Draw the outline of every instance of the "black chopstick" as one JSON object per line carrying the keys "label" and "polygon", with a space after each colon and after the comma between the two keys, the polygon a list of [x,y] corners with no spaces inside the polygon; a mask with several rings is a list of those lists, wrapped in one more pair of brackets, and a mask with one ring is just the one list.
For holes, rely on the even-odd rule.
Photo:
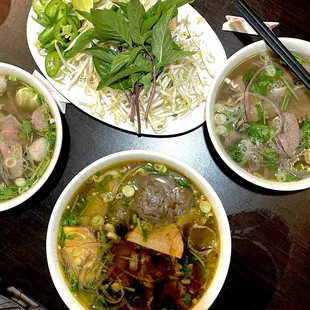
{"label": "black chopstick", "polygon": [[263,23],[252,9],[244,2],[239,0],[236,4],[236,7],[250,25],[263,39],[268,46],[279,56],[298,78],[305,86],[310,91],[310,75],[307,71],[296,59],[271,30]]}

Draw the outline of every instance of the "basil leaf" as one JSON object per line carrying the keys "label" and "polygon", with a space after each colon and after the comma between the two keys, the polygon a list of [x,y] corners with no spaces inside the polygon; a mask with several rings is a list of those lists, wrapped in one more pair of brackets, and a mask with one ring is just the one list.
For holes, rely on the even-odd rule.
{"label": "basil leaf", "polygon": [[140,79],[140,83],[144,85],[144,90],[147,91],[148,91],[151,86],[152,78],[152,77],[151,73],[147,73],[149,74],[143,75]]}
{"label": "basil leaf", "polygon": [[147,33],[157,22],[161,16],[162,12],[162,4],[161,0],[158,0],[157,3],[152,6],[149,10],[145,12],[143,16],[143,20],[141,32],[143,34]]}
{"label": "basil leaf", "polygon": [[196,53],[194,52],[179,50],[173,50],[171,54],[163,61],[156,64],[156,69],[162,68],[163,67],[170,63],[184,58],[190,56],[191,56]]}
{"label": "basil leaf", "polygon": [[135,73],[129,76],[131,77],[129,78],[131,87],[134,88],[135,84],[140,78],[141,77],[141,73]]}
{"label": "basil leaf", "polygon": [[123,52],[118,54],[117,54],[113,60],[112,64],[111,65],[111,70],[110,74],[113,74],[117,72],[123,67],[128,64],[128,62],[131,56],[131,53],[129,52]]}
{"label": "basil leaf", "polygon": [[113,60],[111,67],[111,70],[110,74],[113,74],[117,72],[123,67],[128,64],[128,65],[132,64],[135,60],[138,54],[144,48],[140,47],[136,47],[138,48],[135,48],[129,52],[124,52],[117,54],[117,55]]}
{"label": "basil leaf", "polygon": [[64,54],[65,58],[68,59],[72,58],[73,56],[85,48],[85,44],[86,45],[96,38],[96,33],[94,29],[90,29],[86,31],[79,36],[76,41],[72,48]]}
{"label": "basil leaf", "polygon": [[125,80],[118,81],[113,83],[108,86],[111,88],[121,90],[126,90],[130,88],[130,84],[128,80],[129,79],[123,79]]}
{"label": "basil leaf", "polygon": [[116,12],[109,10],[104,10],[92,9],[91,11],[93,22],[95,29],[99,36],[103,40],[116,40],[122,42],[126,42],[130,46],[132,46],[132,42],[131,37],[129,31],[128,25],[120,11]]}
{"label": "basil leaf", "polygon": [[132,38],[132,39],[136,44],[141,45],[143,44],[140,30],[142,25],[143,19],[143,15],[145,12],[144,6],[140,3],[140,0],[131,0],[128,4],[127,8],[128,16],[129,31]]}
{"label": "basil leaf", "polygon": [[165,12],[160,19],[156,25],[154,26],[152,36],[152,52],[155,56],[158,62],[161,62],[165,60],[172,53],[173,47],[173,42],[171,33],[169,27],[169,23],[172,18],[175,11],[175,7],[172,7],[172,8]]}
{"label": "basil leaf", "polygon": [[116,54],[115,53],[112,49],[99,47],[97,46],[93,46],[95,47],[88,48],[81,51],[81,52],[95,57],[106,62],[111,64],[114,60]]}
{"label": "basil leaf", "polygon": [[99,59],[95,57],[93,57],[93,62],[96,70],[99,75],[102,79],[106,79],[106,81],[109,77],[110,69],[110,65],[106,62]]}
{"label": "basil leaf", "polygon": [[162,3],[163,5],[163,12],[167,11],[168,10],[173,7],[178,8],[188,3],[192,3],[195,1],[193,0],[167,0]]}
{"label": "basil leaf", "polygon": [[138,47],[134,48],[131,52],[130,51],[131,55],[128,62],[130,64],[134,62],[137,57],[137,56],[142,49],[143,51],[143,47]]}
{"label": "basil leaf", "polygon": [[150,67],[139,67],[134,65],[131,67],[127,68],[122,71],[121,71],[112,77],[107,80],[107,82],[102,85],[102,87],[107,86],[119,80],[129,76],[132,74],[139,72],[149,72],[153,69]]}
{"label": "basil leaf", "polygon": [[128,3],[122,2],[114,2],[113,0],[113,4],[114,4],[120,7],[123,12],[125,17],[128,17],[127,9]]}

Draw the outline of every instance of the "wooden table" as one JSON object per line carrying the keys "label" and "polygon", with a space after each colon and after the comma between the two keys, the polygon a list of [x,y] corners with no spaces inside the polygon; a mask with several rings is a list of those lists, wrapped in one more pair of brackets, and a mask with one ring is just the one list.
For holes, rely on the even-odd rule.
{"label": "wooden table", "polygon": [[[221,199],[228,215],[232,234],[232,256],[230,268],[224,287],[211,309],[310,309],[310,190],[290,193],[273,192],[252,186],[232,172],[217,155],[212,145],[205,125],[189,133],[177,137],[163,138],[141,137],[112,128],[88,116],[72,105],[68,105],[66,114],[63,118],[64,132],[64,142],[59,162],[49,181],[31,200],[10,211],[0,213],[0,277],[6,278],[14,285],[27,293],[48,309],[66,309],[53,284],[47,266],[45,247],[45,239],[49,218],[54,205],[61,192],[70,180],[84,167],[100,157],[123,150],[136,149],[148,149],[164,152],[179,158],[189,164],[202,174],[212,185]],[[13,0],[10,7],[9,0],[0,0],[0,19],[5,19],[5,9],[9,9],[9,15],[0,28],[0,61],[14,64],[32,72],[36,67],[28,48],[26,38],[26,21],[32,0]],[[293,37],[310,40],[310,0],[247,0],[264,20],[279,21],[280,25],[276,31],[280,37]],[[226,14],[237,15],[233,0],[196,0],[193,6],[204,16],[215,31],[223,44],[228,57],[244,46],[259,38],[258,37],[221,31],[221,27]]]}

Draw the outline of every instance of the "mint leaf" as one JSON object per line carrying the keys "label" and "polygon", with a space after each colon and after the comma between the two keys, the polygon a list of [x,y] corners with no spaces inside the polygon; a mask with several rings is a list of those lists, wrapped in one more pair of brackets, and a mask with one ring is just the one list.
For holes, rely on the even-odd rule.
{"label": "mint leaf", "polygon": [[130,46],[132,46],[132,42],[129,30],[128,24],[125,20],[124,15],[121,14],[121,11],[115,12],[112,10],[107,10],[92,9],[91,12],[92,16],[93,24],[100,39],[103,40],[115,40],[121,42],[126,42]]}
{"label": "mint leaf", "polygon": [[173,47],[173,42],[171,33],[169,27],[169,23],[171,20],[175,11],[175,7],[172,7],[172,8],[165,12],[160,19],[153,29],[152,40],[152,52],[155,56],[158,62],[161,62],[167,59],[170,54],[172,53]]}
{"label": "mint leaf", "polygon": [[143,16],[145,12],[145,10],[143,6],[140,2],[140,0],[131,0],[128,4],[127,9],[128,15],[129,31],[132,38],[132,39],[136,44],[141,45],[143,44],[140,30],[142,25],[143,20]]}

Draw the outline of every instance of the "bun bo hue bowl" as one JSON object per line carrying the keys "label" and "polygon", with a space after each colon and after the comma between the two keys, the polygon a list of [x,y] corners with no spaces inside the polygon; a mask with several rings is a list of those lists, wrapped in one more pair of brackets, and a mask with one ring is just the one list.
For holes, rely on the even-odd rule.
{"label": "bun bo hue bowl", "polygon": [[[256,185],[270,189],[287,191],[304,189],[310,187],[310,92],[297,79],[281,60],[268,49],[263,41],[258,41],[243,48],[230,57],[225,66],[213,82],[207,102],[206,111],[207,126],[213,145],[220,156],[228,166],[240,176]],[[310,73],[310,42],[291,38],[279,38],[295,56]]]}
{"label": "bun bo hue bowl", "polygon": [[60,153],[62,141],[62,124],[58,108],[54,100],[47,90],[37,79],[27,72],[15,66],[0,62],[0,212],[11,208],[20,204],[25,201],[38,191],[47,180],[54,168],[58,159]]}
{"label": "bun bo hue bowl", "polygon": [[57,290],[65,303],[71,309],[127,309],[207,309],[213,303],[223,284],[229,267],[231,248],[231,239],[229,225],[225,211],[217,195],[207,181],[191,167],[177,159],[161,153],[146,151],[127,151],[110,155],[100,159],[85,168],[69,183],[57,201],[50,219],[47,235],[47,256],[50,273]]}

